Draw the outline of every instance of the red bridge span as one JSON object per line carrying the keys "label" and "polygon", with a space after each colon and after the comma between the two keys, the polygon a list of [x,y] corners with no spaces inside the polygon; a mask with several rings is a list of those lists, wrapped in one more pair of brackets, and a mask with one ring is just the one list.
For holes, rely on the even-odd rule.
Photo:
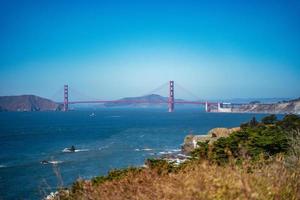
{"label": "red bridge span", "polygon": [[143,104],[147,103],[148,104],[167,104],[168,106],[168,110],[169,112],[173,112],[175,108],[174,104],[184,104],[201,105],[205,106],[206,113],[207,112],[211,112],[213,108],[221,108],[222,103],[217,102],[199,101],[191,101],[179,100],[175,100],[174,89],[174,81],[169,81],[169,96],[167,100],[166,101],[160,100],[162,101],[136,100],[123,100],[125,99],[117,100],[97,100],[71,101],[69,99],[69,90],[68,85],[64,85],[64,95],[63,108],[64,112],[69,110],[69,105],[72,104],[87,104],[116,103],[126,103]]}

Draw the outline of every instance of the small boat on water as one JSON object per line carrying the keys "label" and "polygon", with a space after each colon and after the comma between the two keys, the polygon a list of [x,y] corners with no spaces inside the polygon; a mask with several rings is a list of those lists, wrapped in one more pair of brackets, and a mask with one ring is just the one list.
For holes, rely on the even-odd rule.
{"label": "small boat on water", "polygon": [[91,117],[95,117],[96,116],[94,112],[93,112],[89,115]]}
{"label": "small boat on water", "polygon": [[43,164],[49,164],[49,161],[45,160],[44,160],[39,163]]}
{"label": "small boat on water", "polygon": [[66,148],[62,151],[65,152],[75,152],[76,150],[75,146],[72,145],[70,148]]}

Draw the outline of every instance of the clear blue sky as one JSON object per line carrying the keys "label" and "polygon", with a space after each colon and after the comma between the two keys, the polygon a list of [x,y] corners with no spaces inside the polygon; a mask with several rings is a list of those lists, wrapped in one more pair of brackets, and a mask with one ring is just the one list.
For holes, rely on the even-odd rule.
{"label": "clear blue sky", "polygon": [[[48,0],[24,1],[0,0],[0,95],[27,94],[34,94],[47,97],[53,97],[65,83],[86,95],[97,98],[113,99],[126,96],[138,96],[148,92],[171,79],[203,98],[270,97],[300,97],[300,1],[294,0],[247,1],[224,1],[154,0],[118,1],[108,0],[104,1]],[[184,93],[177,92],[178,97],[185,97]]]}

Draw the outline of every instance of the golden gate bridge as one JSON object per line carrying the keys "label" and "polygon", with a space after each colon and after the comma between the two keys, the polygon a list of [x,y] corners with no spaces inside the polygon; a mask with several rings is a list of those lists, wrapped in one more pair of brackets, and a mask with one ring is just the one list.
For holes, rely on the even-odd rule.
{"label": "golden gate bridge", "polygon": [[168,106],[168,112],[173,112],[175,108],[175,104],[184,104],[201,105],[205,106],[205,111],[208,112],[212,112],[221,111],[222,108],[226,113],[226,108],[223,108],[223,105],[229,104],[227,103],[214,102],[204,101],[198,101],[176,100],[175,97],[175,92],[174,81],[172,80],[168,82],[169,88],[169,92],[167,100],[137,100],[131,99],[109,100],[74,100],[70,101],[69,98],[69,87],[68,85],[64,85],[64,98],[62,104],[63,104],[63,108],[64,112],[69,110],[69,105],[74,104],[92,104],[113,103],[126,103],[143,104],[147,103],[148,104],[167,104]]}

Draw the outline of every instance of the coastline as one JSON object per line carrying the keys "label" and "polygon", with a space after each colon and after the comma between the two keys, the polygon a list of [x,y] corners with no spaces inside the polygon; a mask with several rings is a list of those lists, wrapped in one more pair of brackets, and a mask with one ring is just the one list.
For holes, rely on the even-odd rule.
{"label": "coastline", "polygon": [[[223,199],[243,199],[250,195],[256,194],[257,199],[269,199],[275,196],[285,198],[289,190],[288,199],[295,199],[299,198],[300,174],[299,150],[300,130],[300,117],[296,115],[287,115],[282,119],[278,120],[274,114],[263,118],[258,122],[254,116],[248,123],[243,123],[240,127],[228,128],[213,128],[205,135],[186,135],[181,151],[169,152],[155,159],[147,159],[143,167],[130,167],[123,169],[116,169],[111,171],[105,176],[98,176],[88,180],[78,180],[69,188],[65,188],[52,193],[44,199],[48,200],[69,199],[101,198],[110,199],[115,195],[120,199],[127,199],[134,196],[140,199],[149,199],[154,195],[159,199],[194,199],[200,195],[208,199],[215,199],[219,197]],[[279,170],[282,175],[278,177]],[[265,192],[268,185],[268,193]],[[247,185],[243,184],[247,180]],[[198,189],[200,184],[202,189]]]}
{"label": "coastline", "polygon": [[[232,128],[214,128],[208,131],[207,133],[203,134],[190,134],[186,135],[179,149],[168,150],[160,152],[154,157],[149,157],[145,160],[143,165],[140,166],[140,168],[149,168],[149,163],[146,163],[150,160],[162,160],[175,167],[179,166],[185,162],[190,160],[192,157],[190,154],[193,150],[197,148],[197,142],[210,141],[212,142],[215,141],[221,137],[227,137],[233,132],[239,130],[239,127],[236,127]],[[58,190],[57,191],[49,192],[51,193],[44,197],[44,200],[56,200],[59,196],[61,191]],[[145,148],[143,149],[135,149],[135,151],[148,151],[153,150],[149,148]],[[188,146],[192,144],[193,148],[188,151],[185,150],[186,146]],[[192,136],[192,142],[188,141],[187,142],[187,138]],[[62,191],[68,193],[70,189],[63,189]],[[87,179],[86,182],[90,182],[93,180],[91,179]]]}

